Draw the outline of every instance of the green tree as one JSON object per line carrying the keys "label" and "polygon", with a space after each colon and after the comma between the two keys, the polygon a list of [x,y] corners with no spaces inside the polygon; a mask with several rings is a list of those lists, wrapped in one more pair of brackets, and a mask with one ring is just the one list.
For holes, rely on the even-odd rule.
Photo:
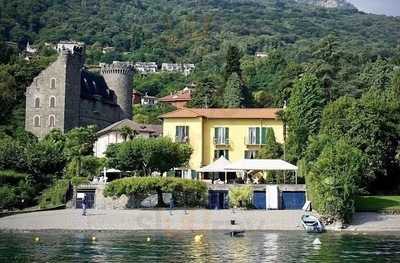
{"label": "green tree", "polygon": [[175,167],[179,167],[186,164],[190,158],[192,151],[189,145],[172,142],[169,138],[134,138],[133,140],[122,143],[116,146],[109,147],[106,152],[106,158],[113,160],[112,163],[117,167],[111,167],[125,171],[129,170],[132,171],[140,171],[146,175],[150,175],[154,172],[164,173]]}
{"label": "green tree", "polygon": [[251,199],[252,201],[253,192],[251,186],[245,186],[241,187],[233,187],[229,189],[229,194],[228,192],[230,206],[234,208],[237,207],[243,207],[247,208],[251,207],[252,204]]}
{"label": "green tree", "polygon": [[0,119],[1,119],[5,118],[8,113],[9,115],[10,109],[11,108],[12,108],[15,103],[17,99],[16,95],[16,83],[15,78],[6,71],[0,69]]}
{"label": "green tree", "polygon": [[122,127],[118,129],[118,131],[123,138],[125,142],[126,140],[127,142],[128,137],[129,139],[133,139],[135,137],[136,133],[136,131],[130,127],[125,125],[125,126]]}
{"label": "green tree", "polygon": [[307,146],[308,136],[317,134],[319,131],[322,112],[325,102],[323,90],[319,81],[314,75],[306,73],[295,83],[286,112],[286,116],[288,127],[290,127],[288,133],[288,159],[292,161],[297,161],[301,158]]}
{"label": "green tree", "polygon": [[77,163],[76,176],[80,176],[81,172],[81,163],[83,156],[92,155],[93,153],[93,146],[96,139],[95,128],[94,126],[90,126],[86,127],[82,127],[73,129],[69,131],[66,135],[65,148],[65,152],[66,156],[69,161],[76,161]]}
{"label": "green tree", "polygon": [[74,176],[78,173],[77,169],[80,168],[80,174],[81,178],[89,179],[90,180],[94,178],[92,177],[99,176],[100,174],[102,169],[105,165],[105,160],[101,158],[98,158],[94,156],[89,155],[87,156],[82,156],[80,166],[78,165],[78,161],[75,159],[70,162],[67,167],[66,172],[68,178],[78,178]]}
{"label": "green tree", "polygon": [[354,146],[361,150],[367,156],[368,164],[364,172],[363,182],[363,186],[372,191],[376,191],[380,188],[387,189],[394,186],[398,181],[394,171],[398,170],[398,163],[396,160],[396,155],[399,143],[398,144],[399,131],[398,126],[400,115],[400,108],[398,100],[390,91],[385,92],[377,89],[371,89],[359,99],[344,97],[328,105],[324,111],[322,121],[321,132],[329,135],[337,139],[341,138],[345,138]]}
{"label": "green tree", "polygon": [[227,81],[230,76],[234,73],[236,73],[241,79],[242,74],[240,61],[241,55],[239,49],[235,46],[229,46],[226,55],[226,63],[224,73],[224,77],[226,81]]}
{"label": "green tree", "polygon": [[26,148],[27,153],[26,156],[28,166],[30,171],[35,175],[39,177],[45,178],[49,175],[60,175],[65,167],[66,162],[66,158],[64,154],[64,147],[63,143],[56,143],[50,140],[43,139],[37,143],[30,146]]}
{"label": "green tree", "polygon": [[[116,165],[114,168],[124,171],[136,171],[148,176],[152,175],[155,172],[162,174],[176,167],[182,167],[189,161],[192,151],[191,147],[186,144],[174,143],[168,138],[156,138],[152,139],[142,138],[134,138],[136,139],[122,143],[117,146],[112,146],[108,148],[105,154],[110,164]],[[159,204],[164,204],[161,189],[157,190]]]}
{"label": "green tree", "polygon": [[43,139],[35,143],[26,143],[25,149],[26,153],[26,161],[30,171],[35,175],[44,178],[48,177],[50,175],[56,175],[60,176],[63,171],[67,161],[64,151],[65,141],[65,137],[59,129],[54,129],[49,132]]}
{"label": "green tree", "polygon": [[241,93],[241,86],[239,77],[236,73],[232,73],[232,74],[228,79],[224,92],[223,97],[223,106],[226,108],[238,108],[242,106],[243,101],[243,97]]}
{"label": "green tree", "polygon": [[367,63],[359,76],[358,80],[361,86],[364,90],[368,90],[370,88],[374,88],[383,90],[389,88],[391,84],[394,72],[394,65],[385,59],[379,57],[376,61]]}
{"label": "green tree", "polygon": [[306,175],[306,181],[309,195],[313,203],[313,207],[322,215],[331,220],[349,222],[352,216],[354,209],[354,203],[355,197],[359,194],[361,178],[365,164],[364,156],[360,150],[350,145],[346,140],[341,139],[325,145],[315,162],[311,163],[310,167]]}
{"label": "green tree", "polygon": [[3,170],[8,170],[6,169],[21,171],[25,171],[28,166],[26,160],[26,152],[23,144],[15,140],[10,137],[6,137],[0,140],[0,169]]}
{"label": "green tree", "polygon": [[219,103],[218,104],[217,88],[215,82],[210,78],[205,78],[201,80],[200,81],[197,85],[191,101],[190,100],[189,106],[195,108],[210,108],[217,107]]}
{"label": "green tree", "polygon": [[258,153],[256,158],[263,159],[278,159],[282,157],[283,152],[282,147],[276,140],[273,128],[269,127],[268,129],[267,127],[266,138],[266,142],[262,147]]}

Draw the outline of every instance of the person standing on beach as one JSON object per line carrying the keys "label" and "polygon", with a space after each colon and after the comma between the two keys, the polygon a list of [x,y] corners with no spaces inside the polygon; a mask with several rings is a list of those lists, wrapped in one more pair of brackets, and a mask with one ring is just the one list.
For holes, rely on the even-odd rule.
{"label": "person standing on beach", "polygon": [[83,194],[82,205],[82,215],[85,216],[86,216],[86,211],[87,201],[86,194]]}

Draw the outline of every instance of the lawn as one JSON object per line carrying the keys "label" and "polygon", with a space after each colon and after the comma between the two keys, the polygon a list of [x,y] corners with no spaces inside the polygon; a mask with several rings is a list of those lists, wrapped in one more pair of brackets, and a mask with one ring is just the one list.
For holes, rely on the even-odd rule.
{"label": "lawn", "polygon": [[356,211],[361,212],[384,212],[400,214],[400,196],[361,196],[356,199]]}

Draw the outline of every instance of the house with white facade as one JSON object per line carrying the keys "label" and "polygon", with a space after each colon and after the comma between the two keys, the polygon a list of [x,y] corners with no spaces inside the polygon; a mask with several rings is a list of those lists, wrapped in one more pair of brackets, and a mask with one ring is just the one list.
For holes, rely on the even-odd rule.
{"label": "house with white facade", "polygon": [[[96,157],[104,157],[104,154],[110,144],[121,143],[134,137],[138,137],[138,136],[146,138],[159,137],[162,133],[162,125],[142,124],[138,123],[128,119],[124,119],[109,126],[97,132],[97,139],[94,145],[94,153]],[[121,133],[121,128],[126,127],[132,128],[133,134],[126,136],[126,139]]]}

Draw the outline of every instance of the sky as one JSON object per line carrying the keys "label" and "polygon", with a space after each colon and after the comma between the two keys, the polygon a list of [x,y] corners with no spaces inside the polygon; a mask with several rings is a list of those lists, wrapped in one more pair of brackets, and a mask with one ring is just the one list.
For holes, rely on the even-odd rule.
{"label": "sky", "polygon": [[393,16],[400,16],[400,0],[348,0],[348,2],[350,2],[354,5],[361,11],[368,12],[366,13],[383,14]]}

